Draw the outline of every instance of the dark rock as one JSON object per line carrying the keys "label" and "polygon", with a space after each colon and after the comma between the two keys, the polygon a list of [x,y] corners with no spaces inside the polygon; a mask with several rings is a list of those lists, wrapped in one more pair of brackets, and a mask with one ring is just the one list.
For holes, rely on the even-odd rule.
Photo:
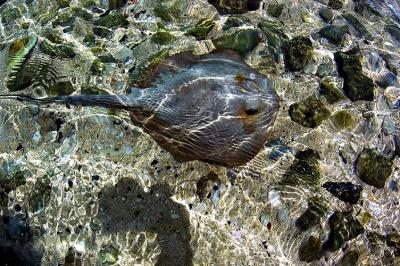
{"label": "dark rock", "polygon": [[162,45],[166,45],[171,43],[176,40],[176,37],[168,31],[167,30],[159,29],[156,33],[151,36],[151,41],[154,43]]}
{"label": "dark rock", "polygon": [[353,218],[350,212],[336,212],[329,217],[330,233],[328,239],[324,244],[324,249],[331,251],[335,251],[341,248],[344,243],[350,240],[355,238],[364,232],[364,229],[360,223],[357,219]]}
{"label": "dark rock", "polygon": [[108,37],[111,32],[112,31],[108,29],[108,28],[100,26],[95,26],[93,29],[93,33],[98,36],[104,38]]}
{"label": "dark rock", "polygon": [[331,42],[336,45],[341,45],[343,42],[345,35],[350,33],[347,25],[343,26],[329,25],[320,30],[319,33],[320,36],[327,39]]}
{"label": "dark rock", "polygon": [[320,125],[325,120],[330,116],[330,112],[323,104],[323,103],[314,96],[309,97],[304,99],[297,103],[290,105],[289,110],[289,115],[291,120],[305,127],[314,128]]}
{"label": "dark rock", "polygon": [[269,51],[272,55],[275,63],[279,61],[279,57],[287,47],[289,38],[288,37],[284,32],[281,24],[273,21],[265,20],[258,24],[259,29],[260,28],[264,35],[266,39],[268,45],[268,49]]}
{"label": "dark rock", "polygon": [[285,144],[285,143],[278,139],[275,139],[265,144],[265,147],[271,149],[271,151],[268,155],[268,158],[272,160],[276,160],[285,154],[291,151],[291,148]]}
{"label": "dark rock", "polygon": [[[202,177],[197,181],[196,186],[196,193],[200,199],[201,200],[210,199],[212,198],[212,194],[221,186],[221,181],[218,177],[218,175],[213,172],[211,172],[207,175]],[[218,188],[217,189],[213,189],[216,188]]]}
{"label": "dark rock", "polygon": [[108,8],[109,10],[113,10],[121,8],[127,3],[127,0],[109,0],[108,4]]}
{"label": "dark rock", "polygon": [[212,29],[216,24],[214,19],[212,18],[203,18],[205,19],[201,19],[195,26],[188,30],[188,32],[189,34],[195,37],[199,40],[204,39],[207,35]]}
{"label": "dark rock", "polygon": [[320,9],[319,14],[322,19],[324,19],[324,21],[329,22],[333,19],[333,11],[331,9],[323,7],[323,8]]}
{"label": "dark rock", "polygon": [[46,176],[39,178],[30,190],[30,192],[28,198],[28,204],[27,208],[33,213],[39,212],[49,205],[48,204],[51,198],[51,194],[52,188],[50,179]]}
{"label": "dark rock", "polygon": [[63,81],[59,81],[54,84],[49,86],[46,91],[49,96],[63,96],[72,94],[75,90],[70,80],[67,80]]}
{"label": "dark rock", "polygon": [[126,27],[129,23],[125,17],[122,13],[111,12],[109,14],[99,18],[98,19],[94,21],[94,25],[98,26],[102,26],[110,29],[113,28],[122,27]]}
{"label": "dark rock", "polygon": [[285,186],[295,186],[304,185],[310,187],[315,187],[319,186],[320,182],[321,175],[319,167],[319,161],[320,157],[318,153],[310,149],[306,149],[308,150],[298,152],[295,157],[297,157],[295,161],[283,175],[282,179],[279,183]]}
{"label": "dark rock", "polygon": [[181,11],[180,7],[180,3],[179,1],[175,1],[173,5],[169,6],[165,5],[160,1],[161,3],[158,4],[153,10],[154,14],[158,17],[160,17],[163,21],[170,22],[174,21],[175,19],[180,17],[182,12]]}
{"label": "dark rock", "polygon": [[354,15],[349,12],[345,12],[345,13],[341,15],[346,19],[346,21],[350,23],[364,38],[368,40],[372,40],[373,38],[371,34],[360,20]]}
{"label": "dark rock", "polygon": [[340,130],[347,129],[351,129],[353,125],[354,121],[353,115],[348,111],[346,110],[338,110],[331,116],[331,120],[333,124],[336,128]]}
{"label": "dark rock", "polygon": [[344,79],[344,91],[346,95],[350,100],[355,101],[359,100],[372,101],[374,97],[374,83],[372,79],[365,75],[362,71],[361,59],[361,55],[358,47],[356,47],[351,50],[346,52],[336,52],[334,57],[337,64],[339,73]]}
{"label": "dark rock", "polygon": [[322,78],[330,76],[334,76],[335,75],[335,71],[334,67],[330,64],[320,64],[318,67],[316,74],[318,77]]}
{"label": "dark rock", "polygon": [[328,6],[331,8],[336,9],[336,10],[339,9],[343,8],[345,3],[345,0],[329,0]]}
{"label": "dark rock", "polygon": [[352,266],[357,265],[358,257],[359,259],[360,254],[358,251],[354,250],[352,250],[345,254],[341,260],[338,264],[337,266]]}
{"label": "dark rock", "polygon": [[82,265],[82,254],[72,247],[70,247],[64,259],[64,265],[67,266],[75,266]]}
{"label": "dark rock", "polygon": [[322,243],[319,238],[318,238],[314,236],[310,236],[309,238],[302,242],[299,248],[299,255],[300,261],[310,262],[321,259],[323,254]]}
{"label": "dark rock", "polygon": [[390,233],[385,236],[386,242],[386,243],[388,246],[393,248],[395,253],[395,256],[400,256],[400,235],[397,233]]}
{"label": "dark rock", "polygon": [[392,38],[398,42],[400,42],[400,29],[397,25],[392,23],[393,24],[388,24],[385,26],[385,30],[392,36]]}
{"label": "dark rock", "polygon": [[355,163],[356,172],[359,178],[363,181],[369,185],[373,186],[380,189],[384,187],[387,179],[391,174],[392,170],[393,161],[385,157],[372,149],[366,148],[360,154],[357,159]]}
{"label": "dark rock", "polygon": [[237,52],[242,56],[247,55],[250,51],[254,49],[260,41],[259,35],[257,31],[252,29],[242,29],[232,34],[221,37],[217,39],[212,40],[216,48],[225,48],[233,50]]}
{"label": "dark rock", "polygon": [[328,102],[328,103],[332,104],[342,100],[346,99],[345,95],[343,93],[340,89],[337,88],[336,83],[332,80],[328,78],[325,78],[321,81],[320,86],[320,93],[325,97]]}
{"label": "dark rock", "polygon": [[311,62],[312,56],[313,56],[314,48],[311,41],[308,37],[304,37],[300,36],[296,37],[289,41],[287,53],[287,57],[288,68],[293,71],[298,71],[303,69],[307,64]]}
{"label": "dark rock", "polygon": [[74,46],[71,44],[65,43],[67,44],[51,44],[50,42],[46,41],[41,41],[39,45],[39,50],[44,53],[53,57],[70,59],[75,57],[77,55],[74,51]]}
{"label": "dark rock", "polygon": [[8,203],[8,194],[12,191],[16,189],[18,187],[25,184],[26,183],[25,179],[24,174],[22,171],[18,170],[15,171],[10,173],[4,172],[6,173],[0,173],[0,207],[7,207]]}
{"label": "dark rock", "polygon": [[229,16],[227,20],[226,20],[222,29],[224,31],[228,30],[229,29],[234,27],[238,27],[246,23],[250,22],[251,21],[247,18],[239,15],[231,15],[233,16]]}
{"label": "dark rock", "polygon": [[273,4],[269,4],[267,8],[267,13],[271,16],[278,18],[281,14],[283,9],[285,6],[284,4],[272,3]]}
{"label": "dark rock", "polygon": [[70,3],[70,0],[57,0],[57,3],[60,8],[64,8],[69,7]]}
{"label": "dark rock", "polygon": [[327,209],[326,205],[322,202],[320,198],[310,198],[308,202],[308,207],[307,209],[295,222],[296,227],[301,231],[305,231],[319,224],[321,219],[324,215],[326,213]]}
{"label": "dark rock", "polygon": [[226,1],[216,0],[208,0],[209,3],[213,5],[217,9],[219,13],[223,15],[226,14],[241,14],[249,11],[253,11],[259,9],[261,0],[230,0]]}
{"label": "dark rock", "polygon": [[359,199],[361,195],[362,190],[362,186],[353,184],[350,182],[327,182],[322,186],[333,195],[339,199],[345,202],[347,202],[351,204],[356,204]]}
{"label": "dark rock", "polygon": [[390,86],[399,86],[399,84],[397,76],[392,72],[386,72],[386,73],[379,77],[376,84],[385,89]]}

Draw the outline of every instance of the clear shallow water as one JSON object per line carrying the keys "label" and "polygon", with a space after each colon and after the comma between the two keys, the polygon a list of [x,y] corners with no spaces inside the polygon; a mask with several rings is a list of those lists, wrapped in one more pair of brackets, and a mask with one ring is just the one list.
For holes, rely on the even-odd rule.
{"label": "clear shallow water", "polygon": [[[311,255],[313,265],[338,265],[358,252],[358,265],[398,265],[399,195],[397,184],[399,178],[398,139],[399,113],[394,107],[400,94],[396,74],[399,69],[397,17],[384,8],[380,17],[371,1],[365,1],[363,12],[350,0],[343,8],[333,11],[333,25],[349,27],[342,40],[321,38],[320,29],[328,25],[318,14],[328,1],[280,1],[283,5],[280,15],[267,0],[262,9],[244,13],[232,19],[232,14],[219,15],[214,7],[205,1],[132,1],[111,12],[112,20],[103,21],[109,2],[8,1],[0,6],[1,19],[0,92],[19,91],[41,97],[46,95],[124,93],[128,87],[146,79],[145,69],[164,55],[193,49],[197,54],[205,53],[220,45],[238,50],[250,65],[268,76],[282,99],[281,108],[269,142],[256,158],[243,167],[230,169],[199,162],[179,163],[140,129],[131,124],[128,113],[100,108],[53,106],[37,106],[8,100],[0,102],[0,138],[1,246],[6,248],[8,258],[17,257],[28,265],[36,264],[97,265],[105,264],[130,265],[304,265]],[[322,74],[317,75],[320,64],[329,64],[333,70],[329,75],[340,91],[345,91],[343,73],[337,73],[334,52],[351,50],[358,43],[362,70],[375,84],[372,101],[350,101],[349,95],[333,103],[321,92]],[[312,48],[312,57],[298,64],[284,62],[291,59],[284,42],[301,35],[310,37]],[[359,200],[354,204],[347,203],[328,192],[323,186],[326,182],[351,182],[362,187]],[[356,166],[389,173],[381,189],[362,180]],[[309,119],[303,122],[289,111],[295,102],[311,107]],[[292,43],[294,59],[301,58],[308,45],[298,47]],[[357,18],[365,28],[366,32],[348,16],[346,12]],[[321,101],[301,102],[313,94]],[[311,246],[312,253],[307,257],[304,249]],[[364,166],[358,161],[361,156],[367,158]],[[312,121],[319,126],[307,127]],[[371,156],[369,148],[377,153]]]}

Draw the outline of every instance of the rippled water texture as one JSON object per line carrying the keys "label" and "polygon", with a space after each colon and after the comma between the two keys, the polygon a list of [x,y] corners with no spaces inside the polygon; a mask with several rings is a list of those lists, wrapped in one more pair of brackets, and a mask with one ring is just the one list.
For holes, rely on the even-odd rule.
{"label": "rippled water texture", "polygon": [[0,0],[0,94],[20,93],[38,97],[89,94],[93,95],[124,94],[132,87],[145,87],[152,70],[166,57],[190,50],[199,56],[219,47],[235,50],[251,67],[267,76],[281,100],[279,111],[268,140],[254,159],[242,166],[228,168],[198,161],[180,162],[157,145],[154,140],[139,127],[133,125],[127,112],[114,109],[47,104],[42,106],[13,100],[0,99],[0,264],[17,265],[400,265],[399,179],[400,129],[400,87],[398,76],[400,69],[400,3],[396,0],[262,0],[161,0],[38,0]]}

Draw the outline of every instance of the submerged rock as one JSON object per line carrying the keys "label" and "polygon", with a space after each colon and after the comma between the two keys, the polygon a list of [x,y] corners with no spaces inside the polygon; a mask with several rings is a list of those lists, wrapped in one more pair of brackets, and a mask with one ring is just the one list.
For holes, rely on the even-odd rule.
{"label": "submerged rock", "polygon": [[1,208],[2,207],[7,207],[8,203],[8,194],[20,186],[25,184],[26,183],[23,171],[17,170],[17,171],[10,173],[1,173],[0,171],[0,210]]}
{"label": "submerged rock", "polygon": [[163,29],[159,29],[156,33],[151,36],[151,41],[154,43],[161,45],[166,45],[171,43],[176,40],[176,37],[168,31]]}
{"label": "submerged rock", "polygon": [[351,266],[358,265],[357,263],[359,256],[360,258],[360,253],[356,250],[352,250],[345,254],[341,260],[338,264],[337,266]]}
{"label": "submerged rock", "polygon": [[346,21],[350,23],[364,38],[368,40],[372,40],[373,38],[369,31],[367,29],[364,25],[356,16],[349,12],[345,12],[345,13],[341,15],[346,19]]}
{"label": "submerged rock", "polygon": [[335,60],[338,67],[339,73],[344,79],[344,90],[346,95],[350,100],[355,101],[359,100],[372,101],[374,97],[374,83],[372,79],[363,73],[362,69],[361,60],[360,48],[356,47],[351,50],[346,52],[335,52]]}
{"label": "submerged rock", "polygon": [[189,34],[195,37],[199,40],[204,39],[207,35],[212,29],[216,24],[214,18],[203,18],[198,22],[190,29],[188,31]]}
{"label": "submerged rock", "polygon": [[324,19],[324,21],[329,22],[333,19],[333,13],[331,9],[327,8],[323,7],[325,8],[321,8],[319,12],[320,17]]}
{"label": "submerged rock", "polygon": [[124,6],[125,6],[128,1],[126,0],[109,0],[108,3],[108,9],[111,10],[122,8]]}
{"label": "submerged rock", "polygon": [[69,59],[73,58],[77,55],[74,51],[74,46],[71,44],[66,44],[68,43],[62,44],[51,44],[50,42],[46,41],[41,41],[39,45],[39,50],[44,53],[53,57],[62,58],[69,58]]}
{"label": "submerged rock", "polygon": [[307,37],[300,36],[296,37],[289,41],[287,52],[287,56],[288,68],[293,71],[299,71],[303,69],[307,64],[311,62],[313,56],[314,50],[311,40]]}
{"label": "submerged rock", "polygon": [[377,81],[377,85],[385,89],[390,86],[399,86],[399,84],[397,76],[392,72],[386,72],[385,74],[381,75]]}
{"label": "submerged rock", "polygon": [[154,14],[158,17],[160,17],[163,21],[170,22],[174,21],[175,20],[180,17],[182,12],[180,6],[181,6],[181,2],[180,0],[176,0],[172,2],[172,5],[167,5],[163,3],[161,0],[157,6],[153,9]]}
{"label": "submerged rock", "polygon": [[246,55],[255,48],[260,41],[259,35],[257,31],[252,29],[244,29],[236,32],[232,34],[221,37],[213,40],[213,43],[216,48],[224,48],[234,50],[242,56]]}
{"label": "submerged rock", "polygon": [[345,100],[346,98],[342,91],[338,88],[337,88],[336,84],[332,79],[328,78],[323,78],[320,84],[320,92],[326,99],[328,103],[332,104],[342,100]]}
{"label": "submerged rock", "polygon": [[333,195],[339,199],[345,202],[347,202],[351,204],[356,204],[359,199],[361,195],[362,190],[362,186],[354,184],[350,182],[327,182],[322,186]]}
{"label": "submerged rock", "polygon": [[395,256],[400,256],[400,234],[396,233],[390,233],[385,236],[386,244],[394,249]]}
{"label": "submerged rock", "polygon": [[209,3],[213,5],[217,9],[220,14],[241,14],[249,11],[253,11],[259,9],[261,1],[262,0],[208,0]]}
{"label": "submerged rock", "polygon": [[250,22],[251,21],[247,18],[243,16],[239,15],[231,15],[233,16],[229,16],[227,20],[226,20],[222,29],[223,31],[227,31],[229,29],[234,27],[238,27],[246,23]]}
{"label": "submerged rock", "polygon": [[115,264],[118,260],[119,255],[120,253],[118,249],[111,245],[104,247],[100,250],[98,259],[102,266],[103,265],[111,265]]}
{"label": "submerged rock", "polygon": [[331,42],[336,45],[341,45],[343,42],[345,35],[350,33],[347,25],[341,26],[332,25],[328,25],[320,30],[319,33],[320,36],[327,39]]}
{"label": "submerged rock", "polygon": [[95,20],[93,24],[97,26],[102,26],[110,29],[113,28],[122,27],[126,27],[129,23],[125,17],[122,13],[114,12],[110,12],[110,13]]}
{"label": "submerged rock", "polygon": [[320,239],[314,236],[311,236],[302,242],[299,248],[299,257],[300,261],[308,262],[309,263],[313,261],[318,260],[322,258],[323,252],[323,247],[322,243]]}
{"label": "submerged rock", "polygon": [[393,161],[385,157],[372,149],[366,148],[359,155],[357,159],[355,164],[356,172],[359,178],[363,181],[369,185],[373,186],[380,189],[384,187],[387,179],[391,174],[392,171]]}
{"label": "submerged rock", "polygon": [[307,209],[295,222],[296,227],[301,231],[305,231],[319,224],[321,219],[324,215],[326,213],[327,209],[326,205],[322,202],[320,198],[310,198],[308,202],[308,207]]}
{"label": "submerged rock", "polygon": [[345,0],[329,0],[328,6],[333,9],[339,9],[343,8],[345,4]]}
{"label": "submerged rock", "polygon": [[320,64],[318,67],[316,74],[318,77],[323,78],[330,76],[334,76],[335,74],[335,69],[333,65],[324,63],[326,64]]}
{"label": "submerged rock", "polygon": [[282,11],[285,6],[284,4],[272,3],[268,5],[267,10],[267,11],[269,15],[277,18],[281,15]]}
{"label": "submerged rock", "polygon": [[351,129],[353,125],[354,121],[353,115],[348,111],[346,110],[338,110],[340,111],[336,111],[330,118],[335,127],[340,130],[347,129]]}
{"label": "submerged rock", "polygon": [[350,212],[339,212],[337,211],[329,217],[330,233],[328,239],[324,244],[324,249],[331,251],[335,251],[341,248],[344,243],[350,240],[355,238],[364,232],[364,229],[358,220],[353,217]]}
{"label": "submerged rock", "polygon": [[213,172],[211,172],[207,175],[202,177],[197,181],[196,186],[196,193],[200,199],[200,200],[211,199],[213,198],[213,194],[215,194],[218,190],[221,185],[221,180],[219,179],[217,174]]}
{"label": "submerged rock", "polygon": [[324,105],[321,101],[314,96],[309,97],[304,99],[297,103],[290,105],[289,110],[289,115],[291,118],[291,120],[305,127],[314,128],[320,125],[330,116],[330,112]]}
{"label": "submerged rock", "polygon": [[274,62],[279,62],[279,58],[280,56],[287,47],[289,39],[289,37],[284,33],[283,28],[281,24],[274,21],[264,20],[258,24],[258,26],[263,33],[265,37],[268,47],[269,52],[273,55]]}

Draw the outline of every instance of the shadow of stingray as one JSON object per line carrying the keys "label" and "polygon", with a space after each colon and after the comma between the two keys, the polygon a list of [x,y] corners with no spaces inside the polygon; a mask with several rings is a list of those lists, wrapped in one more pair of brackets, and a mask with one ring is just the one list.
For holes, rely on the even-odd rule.
{"label": "shadow of stingray", "polygon": [[106,231],[112,233],[130,230],[137,233],[145,231],[156,233],[161,252],[156,265],[166,265],[170,266],[177,265],[192,265],[193,252],[190,246],[190,241],[191,237],[189,227],[190,226],[188,213],[182,205],[169,198],[173,195],[168,184],[159,184],[150,188],[150,192],[145,192],[143,188],[133,180],[129,179],[123,179],[114,186],[105,186],[99,194],[100,205],[99,208],[99,216]]}

